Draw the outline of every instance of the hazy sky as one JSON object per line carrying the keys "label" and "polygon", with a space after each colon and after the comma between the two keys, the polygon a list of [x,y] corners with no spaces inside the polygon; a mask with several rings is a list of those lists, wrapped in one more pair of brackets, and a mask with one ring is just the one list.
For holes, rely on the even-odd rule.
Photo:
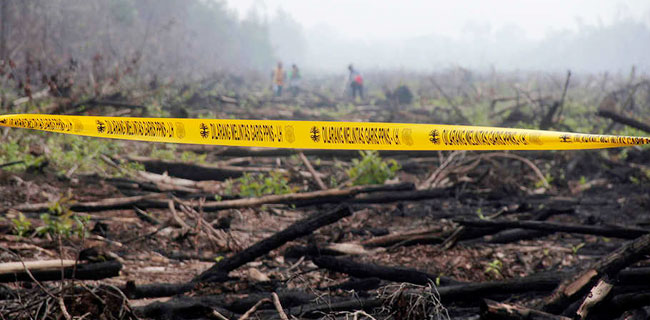
{"label": "hazy sky", "polygon": [[243,18],[254,3],[272,16],[279,7],[290,13],[299,23],[308,28],[320,25],[328,25],[339,33],[354,38],[377,39],[413,37],[430,34],[436,34],[458,38],[468,29],[488,29],[494,31],[503,26],[515,25],[524,30],[527,38],[538,40],[544,37],[548,32],[575,28],[580,23],[591,25],[602,23],[606,25],[618,19],[632,18],[636,20],[641,20],[650,26],[650,0],[464,0],[460,1],[414,0],[225,0],[228,6],[238,11]]}

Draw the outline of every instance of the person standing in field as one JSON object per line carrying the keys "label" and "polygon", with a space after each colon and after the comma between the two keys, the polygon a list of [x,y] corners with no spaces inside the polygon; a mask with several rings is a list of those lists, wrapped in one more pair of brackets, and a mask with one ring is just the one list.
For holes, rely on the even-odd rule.
{"label": "person standing in field", "polygon": [[297,64],[293,64],[290,73],[289,77],[290,83],[290,90],[292,93],[293,97],[296,97],[300,89],[299,87],[300,83],[301,76],[300,71],[296,65]]}
{"label": "person standing in field", "polygon": [[275,92],[275,96],[279,98],[282,94],[282,90],[285,82],[285,73],[281,62],[278,62],[277,66],[273,73],[273,81]]}
{"label": "person standing in field", "polygon": [[348,67],[349,73],[348,82],[350,83],[352,98],[356,100],[357,93],[362,100],[363,98],[363,78],[361,74],[355,69],[354,68],[352,64],[351,63]]}

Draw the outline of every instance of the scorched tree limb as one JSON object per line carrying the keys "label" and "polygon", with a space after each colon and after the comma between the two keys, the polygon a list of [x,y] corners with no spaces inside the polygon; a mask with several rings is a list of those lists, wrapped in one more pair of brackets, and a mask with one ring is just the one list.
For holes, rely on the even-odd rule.
{"label": "scorched tree limb", "polygon": [[260,241],[248,248],[216,264],[195,278],[194,282],[218,281],[227,278],[227,274],[231,271],[281,246],[287,242],[309,234],[322,227],[335,222],[345,217],[349,216],[353,213],[350,207],[346,205],[342,205],[331,211],[321,215],[317,214],[313,217],[306,218],[293,224],[285,229],[276,233],[270,237]]}

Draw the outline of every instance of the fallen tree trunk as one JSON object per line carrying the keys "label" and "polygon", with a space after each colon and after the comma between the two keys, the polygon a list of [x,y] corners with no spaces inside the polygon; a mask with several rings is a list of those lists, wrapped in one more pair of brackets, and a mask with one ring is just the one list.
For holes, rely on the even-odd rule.
{"label": "fallen tree trunk", "polygon": [[432,239],[438,243],[440,243],[444,240],[440,233],[442,232],[442,227],[429,228],[431,229],[410,231],[398,234],[391,234],[383,236],[371,238],[361,242],[361,244],[367,247],[386,247],[394,245],[399,243],[403,243],[410,242],[423,237],[427,237],[427,239]]}
{"label": "fallen tree trunk", "polygon": [[496,302],[491,300],[486,299],[480,304],[481,319],[492,320],[570,320],[571,318],[551,314],[521,306]]}
{"label": "fallen tree trunk", "polygon": [[[480,283],[462,283],[450,278],[440,277],[440,282],[444,286],[439,286],[438,290],[442,298],[452,301],[458,299],[474,299],[478,297],[485,297],[502,294],[510,294],[534,291],[548,292],[554,289],[569,274],[565,273],[549,273],[535,275],[527,277]],[[435,282],[437,276],[411,269],[380,266],[372,264],[364,264],[345,259],[341,259],[328,256],[323,256],[312,259],[314,263],[321,268],[343,273],[359,278],[365,278],[374,277],[390,281],[411,283],[425,285],[431,281]],[[650,268],[644,268],[640,270],[634,269],[624,270],[620,275],[621,284],[633,285],[650,276]]]}
{"label": "fallen tree trunk", "polygon": [[454,220],[455,222],[468,227],[493,228],[509,229],[513,228],[538,230],[550,232],[561,232],[587,234],[627,239],[634,239],[646,234],[650,231],[645,229],[618,227],[591,226],[572,224],[537,221],[501,221],[479,220]]}
{"label": "fallen tree trunk", "polygon": [[[188,297],[190,296],[179,296],[165,302],[155,302],[145,306],[134,308],[137,315],[158,319],[192,319],[204,317],[210,319],[215,319],[211,310],[215,310],[229,319],[239,319],[239,314],[243,314],[261,300],[265,299],[269,300],[273,295],[270,293],[257,293],[253,294],[238,294],[229,297],[225,294],[215,295]],[[317,297],[310,293],[294,290],[287,290],[276,293],[280,302],[284,307],[288,308],[300,306],[307,304]],[[274,309],[272,304],[257,309],[257,311]]]}
{"label": "fallen tree trunk", "polygon": [[[242,299],[238,299],[232,302],[220,295],[218,296],[188,297],[179,297],[166,302],[157,302],[144,307],[134,308],[139,315],[151,317],[199,315],[208,317],[214,310],[227,317],[236,317],[247,310],[264,296],[260,295],[250,295]],[[558,274],[548,273],[524,278],[484,283],[473,283],[439,287],[438,292],[442,301],[458,301],[477,302],[482,297],[496,296],[528,292],[532,290],[541,291],[549,291],[557,285],[565,274]],[[350,299],[343,301],[334,301],[326,303],[308,303],[311,298],[299,293],[297,297],[284,296],[281,292],[280,299],[283,305],[288,308],[287,314],[306,318],[321,317],[325,314],[334,312],[362,310],[370,312],[379,307],[386,307],[386,301],[380,298]],[[621,312],[630,308],[642,306],[650,302],[650,294],[635,293],[626,295],[618,295],[614,297],[615,304],[608,302],[613,312]],[[512,313],[491,318],[485,315],[486,319],[546,319],[557,320],[566,318],[559,316],[544,318],[545,314],[539,311],[515,306],[519,312],[513,316],[528,314],[528,318],[513,317]],[[624,270],[620,275],[628,281],[637,281],[640,274],[647,276],[648,270],[638,269]],[[266,311],[258,310],[257,315],[263,317],[271,317],[275,315],[269,305]],[[402,294],[412,293],[419,296],[425,292],[414,290],[410,290]],[[595,315],[600,315],[600,312],[593,311]]]}
{"label": "fallen tree trunk", "polygon": [[539,274],[521,278],[517,278],[499,281],[495,281],[479,283],[471,283],[439,287],[438,291],[443,302],[462,301],[474,301],[479,298],[491,297],[501,295],[510,295],[519,293],[542,292],[547,292],[553,290],[562,279],[561,275],[550,273],[548,274]]}
{"label": "fallen tree trunk", "polygon": [[[42,270],[34,270],[30,269],[30,272],[37,281],[54,281],[63,279],[94,280],[98,280],[118,276],[123,264],[119,262],[114,260],[105,262],[95,263],[79,264],[75,266],[70,266],[62,268]],[[12,273],[0,274],[0,282],[33,281],[31,277],[24,271],[17,271]]]}
{"label": "fallen tree trunk", "polygon": [[[460,284],[439,287],[438,290],[449,299],[463,299],[478,294],[487,297],[493,295],[528,292],[532,290],[548,292],[557,287],[563,279],[567,277],[569,273],[550,273],[500,281],[481,283],[462,283],[450,278],[450,282]],[[197,283],[169,283],[137,285],[128,282],[122,289],[129,298],[135,299],[174,296],[192,290]],[[650,282],[650,267],[636,268],[621,270],[618,279],[621,286],[636,290],[633,286]],[[376,288],[380,282],[379,278],[363,273],[362,276],[350,275],[363,280],[351,280],[350,286],[344,284],[331,287],[331,290],[341,289],[345,290],[358,289],[355,282],[363,282],[360,287],[368,286]],[[250,302],[240,307],[232,307],[225,304],[219,304],[235,312],[243,312],[253,305],[255,301]],[[321,249],[317,252],[311,252],[305,256],[315,256],[319,254],[328,254]],[[378,266],[382,268],[395,269],[390,267]]]}
{"label": "fallen tree trunk", "polygon": [[[482,239],[476,239],[465,235],[463,239],[466,243],[476,243],[481,242],[501,244],[524,240],[532,239],[544,236],[553,232],[549,231],[545,231],[517,228],[505,230],[498,227],[491,228],[481,228],[475,229],[474,234],[481,230],[485,230],[498,231],[483,236]],[[549,208],[538,212],[528,221],[543,221],[556,214],[571,214],[575,212],[575,208],[571,207],[565,208],[562,207],[558,208]]]}
{"label": "fallen tree trunk", "polygon": [[422,285],[426,285],[432,282],[434,283],[438,282],[442,285],[455,284],[462,283],[451,278],[442,276],[429,274],[424,272],[413,269],[397,267],[390,267],[373,264],[360,263],[347,259],[341,259],[328,256],[322,256],[311,259],[318,267],[337,272],[344,273],[357,278],[377,278],[397,282],[404,282]]}
{"label": "fallen tree trunk", "polygon": [[[549,273],[522,278],[482,283],[472,283],[438,287],[437,291],[443,304],[453,302],[463,301],[472,304],[478,304],[483,297],[510,295],[520,293],[529,293],[533,290],[540,292],[550,291],[560,283],[564,274]],[[306,305],[291,308],[288,313],[292,315],[311,318],[320,316],[324,313],[339,311],[365,310],[370,311],[378,307],[386,307],[386,300],[379,298],[368,298],[366,299],[349,299],[349,301]],[[636,294],[618,295],[612,299],[613,304],[606,304],[620,313],[624,310],[645,305],[650,303],[650,294],[646,293]],[[412,294],[418,296],[429,293],[422,291],[427,289],[421,290],[406,290],[402,295]],[[538,317],[545,314],[536,309],[537,313],[532,314],[533,318],[513,318],[516,319],[547,319]],[[547,318],[554,320],[567,318]],[[606,317],[602,319],[611,319],[616,317]],[[496,318],[500,319],[511,319],[509,318]]]}
{"label": "fallen tree trunk", "polygon": [[216,256],[213,254],[204,254],[192,252],[172,250],[173,251],[158,250],[154,250],[161,254],[169,259],[180,260],[178,261],[192,260],[196,260],[206,262],[214,262]]}
{"label": "fallen tree trunk", "polygon": [[403,183],[401,184],[376,185],[352,187],[345,189],[334,189],[319,191],[278,195],[271,195],[254,198],[249,198],[232,200],[204,202],[202,209],[206,211],[258,206],[265,204],[294,204],[299,205],[341,202],[354,196],[361,193],[368,193],[384,191],[414,190],[414,185],[410,183]]}
{"label": "fallen tree trunk", "polygon": [[205,282],[221,280],[227,278],[227,274],[231,271],[281,246],[287,242],[311,233],[316,230],[324,226],[335,222],[345,217],[349,216],[354,212],[347,206],[340,206],[335,209],[327,213],[321,215],[317,214],[313,217],[306,218],[295,223],[283,230],[274,234],[270,237],[260,241],[248,248],[234,255],[219,262],[193,279],[194,282]]}
{"label": "fallen tree trunk", "polygon": [[650,251],[650,234],[647,234],[633,241],[629,242],[623,246],[597,261],[585,270],[562,282],[549,297],[545,300],[542,310],[553,313],[560,313],[572,303],[581,297],[594,285],[596,281],[604,276],[615,278],[622,269],[638,260]]}
{"label": "fallen tree trunk", "polygon": [[76,261],[74,260],[64,260],[57,259],[53,260],[28,261],[22,262],[12,262],[0,263],[0,275],[7,274],[12,274],[18,272],[24,271],[25,268],[31,271],[47,270],[58,269],[75,265]]}
{"label": "fallen tree trunk", "polygon": [[321,318],[325,314],[333,312],[350,311],[362,310],[370,312],[375,309],[383,306],[384,302],[382,299],[374,298],[368,298],[364,299],[356,298],[345,301],[329,303],[313,304],[299,306],[291,308],[287,311],[287,314],[293,316],[300,318]]}
{"label": "fallen tree trunk", "polygon": [[[236,299],[225,297],[217,297],[225,301],[219,304],[229,310],[236,313],[244,313],[259,301],[259,300],[271,298],[271,292],[263,292],[261,293],[252,293],[244,295],[240,294],[236,294]],[[303,305],[308,303],[316,298],[314,294],[299,290],[284,290],[277,292],[279,299],[283,306],[288,307]],[[259,309],[265,309],[264,307]]]}
{"label": "fallen tree trunk", "polygon": [[177,295],[190,291],[195,288],[195,283],[157,283],[137,285],[132,281],[127,281],[125,287],[120,288],[129,299],[155,298],[158,297],[167,297]]}
{"label": "fallen tree trunk", "polygon": [[349,203],[362,204],[371,204],[388,203],[400,201],[417,201],[450,196],[451,193],[449,189],[430,189],[428,190],[412,190],[401,192],[381,192],[365,195],[359,195],[348,201]]}
{"label": "fallen tree trunk", "polygon": [[616,295],[606,302],[598,306],[594,309],[590,318],[599,320],[612,319],[616,319],[622,315],[626,311],[633,310],[638,308],[642,308],[650,305],[650,292],[646,291],[630,293]]}
{"label": "fallen tree trunk", "polygon": [[[164,161],[156,159],[141,157],[126,157],[127,160],[140,163],[145,166],[146,171],[162,174],[166,172],[170,176],[197,181],[215,180],[222,181],[231,178],[236,178],[241,177],[244,173],[265,172],[267,173],[274,172],[288,173],[285,169],[270,167],[242,167],[227,165],[204,165],[181,162]],[[310,177],[311,173],[307,172],[301,173],[304,177]],[[321,174],[318,174],[320,178],[325,177]]]}
{"label": "fallen tree trunk", "polygon": [[[491,296],[526,292],[530,292],[532,288],[542,292],[552,290],[562,279],[555,274],[541,275],[524,278],[484,283],[474,283],[437,287],[438,294],[443,304],[455,301],[461,301],[472,302],[475,304],[479,303],[479,299]],[[381,298],[368,298],[364,299],[348,299],[347,301],[306,305],[290,308],[288,313],[295,316],[311,318],[322,317],[323,313],[342,311],[364,310],[369,312],[376,308],[383,307],[387,307],[386,300]],[[430,294],[429,289],[423,289],[421,290],[408,290],[400,294],[404,296],[408,295],[421,296],[425,294]]]}
{"label": "fallen tree trunk", "polygon": [[[116,209],[129,209],[136,205],[142,205],[146,207],[147,201],[156,199],[165,198],[164,194],[155,193],[157,194],[150,194],[139,196],[116,198],[110,198],[92,202],[74,203],[69,206],[70,210],[78,212],[85,212],[100,211]],[[14,207],[13,209],[23,212],[44,212],[49,210],[53,203],[37,203],[35,204],[25,204]],[[167,206],[165,201],[165,206],[161,207],[163,208]]]}
{"label": "fallen tree trunk", "polygon": [[616,122],[621,123],[634,128],[650,133],[650,125],[641,122],[634,119],[623,116],[612,111],[602,109],[598,111],[597,115],[603,117],[608,118]]}
{"label": "fallen tree trunk", "polygon": [[[338,203],[347,200],[351,203],[375,203],[390,202],[402,200],[410,200],[425,199],[441,195],[445,193],[437,190],[427,190],[415,192],[396,192],[389,194],[381,194],[375,197],[365,197],[353,198],[357,194],[385,191],[393,191],[412,190],[415,186],[410,183],[363,186],[352,187],[345,189],[333,189],[322,191],[263,196],[256,198],[251,198],[206,202],[200,207],[206,211],[214,211],[227,209],[260,206],[266,204],[282,204],[309,205],[331,203]],[[119,209],[129,209],[135,206],[142,208],[168,208],[168,200],[161,200],[167,195],[156,193],[143,195],[119,198],[112,198],[91,202],[74,203],[70,205],[69,209],[76,212],[92,212]],[[22,212],[46,212],[51,207],[52,203],[38,203],[34,204],[24,204],[12,208]],[[190,207],[198,209],[198,205],[190,203],[182,203]]]}
{"label": "fallen tree trunk", "polygon": [[195,319],[199,318],[206,319],[220,319],[214,316],[216,312],[226,319],[236,319],[240,316],[218,306],[207,297],[179,297],[166,302],[155,302],[142,307],[135,307],[133,310],[137,316],[146,318],[161,319]]}
{"label": "fallen tree trunk", "polygon": [[491,235],[485,236],[484,239],[486,243],[501,244],[510,243],[522,240],[528,240],[537,238],[545,236],[552,232],[534,230],[516,229],[511,230],[505,230],[501,232]]}
{"label": "fallen tree trunk", "polygon": [[614,286],[613,281],[606,276],[602,277],[596,285],[592,288],[590,292],[579,307],[574,316],[574,318],[576,314],[581,320],[585,320],[592,312],[593,309],[602,303],[602,301],[606,299]]}

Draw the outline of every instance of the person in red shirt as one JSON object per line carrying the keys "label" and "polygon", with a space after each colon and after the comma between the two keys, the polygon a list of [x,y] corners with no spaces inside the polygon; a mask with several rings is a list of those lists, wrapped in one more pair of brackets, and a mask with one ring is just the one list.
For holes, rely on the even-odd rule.
{"label": "person in red shirt", "polygon": [[363,78],[361,74],[355,69],[354,68],[352,64],[348,65],[349,75],[348,81],[350,85],[352,91],[351,92],[353,99],[356,99],[357,93],[362,100],[363,98]]}

